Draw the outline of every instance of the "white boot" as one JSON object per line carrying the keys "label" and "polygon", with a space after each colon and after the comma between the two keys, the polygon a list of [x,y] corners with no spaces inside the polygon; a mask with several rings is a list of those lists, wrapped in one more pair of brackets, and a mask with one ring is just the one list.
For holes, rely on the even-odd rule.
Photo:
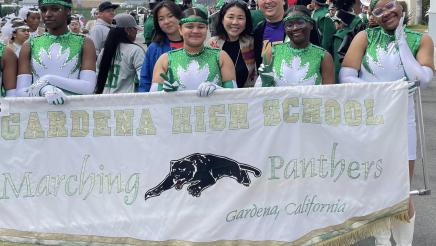
{"label": "white boot", "polygon": [[375,240],[375,246],[391,246],[391,242],[390,240],[391,236],[391,232],[389,228],[385,229],[387,230],[383,230],[378,232],[374,234]]}
{"label": "white boot", "polygon": [[380,231],[376,232],[374,235],[375,239],[375,246],[391,246],[391,240],[390,242],[391,234],[391,223],[390,221],[386,221],[389,222],[381,228],[380,227]]}
{"label": "white boot", "polygon": [[410,218],[410,223],[404,222],[397,220],[393,220],[392,223],[392,234],[397,246],[412,246],[412,245],[414,230],[415,215],[414,214],[412,218]]}

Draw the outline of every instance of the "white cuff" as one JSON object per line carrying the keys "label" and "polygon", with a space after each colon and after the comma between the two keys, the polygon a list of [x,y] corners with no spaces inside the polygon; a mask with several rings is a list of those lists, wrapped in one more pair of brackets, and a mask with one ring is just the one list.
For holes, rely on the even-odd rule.
{"label": "white cuff", "polygon": [[81,70],[79,75],[79,79],[65,78],[60,76],[54,75],[45,75],[40,78],[41,79],[47,80],[50,84],[67,91],[77,94],[93,94],[95,90],[96,82],[96,72],[91,70]]}
{"label": "white cuff", "polygon": [[17,76],[16,95],[18,97],[27,97],[28,95],[24,90],[31,86],[32,82],[32,75],[30,74],[21,74]]}
{"label": "white cuff", "polygon": [[9,89],[11,90],[6,90],[6,97],[15,97],[16,95],[16,89]]}
{"label": "white cuff", "polygon": [[364,83],[367,82],[363,80],[358,77],[358,70],[355,69],[350,67],[342,67],[340,70],[339,75],[339,79],[340,83]]}

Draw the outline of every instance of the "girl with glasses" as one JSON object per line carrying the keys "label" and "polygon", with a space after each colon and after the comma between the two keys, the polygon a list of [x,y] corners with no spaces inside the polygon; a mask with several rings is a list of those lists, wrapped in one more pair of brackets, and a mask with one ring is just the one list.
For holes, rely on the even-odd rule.
{"label": "girl with glasses", "polygon": [[311,32],[316,30],[314,22],[310,17],[310,14],[304,6],[294,6],[284,18],[285,32],[291,41],[281,44],[277,44],[273,45],[272,50],[267,50],[264,62],[259,69],[259,77],[256,83],[256,86],[268,87],[275,86],[317,85],[334,83],[334,68],[332,56],[324,49],[311,43]]}
{"label": "girl with glasses", "polygon": [[169,92],[173,91],[188,90],[197,90],[199,96],[210,96],[216,89],[223,88],[234,88],[235,73],[234,66],[231,59],[227,53],[218,49],[203,46],[206,39],[208,28],[208,20],[206,12],[197,8],[189,8],[183,12],[182,18],[180,21],[180,32],[184,42],[184,48],[171,51],[162,55],[157,62],[154,68],[153,75],[153,83],[151,91],[162,90]]}
{"label": "girl with glasses", "polygon": [[254,85],[256,73],[256,69],[254,57],[254,39],[250,35],[252,31],[252,24],[251,15],[247,3],[240,0],[232,0],[224,5],[220,10],[218,16],[219,20],[216,27],[216,31],[217,35],[209,39],[209,45],[215,48],[219,48],[225,51],[231,58],[235,66],[236,76],[236,80],[238,88],[247,87],[253,87]]}
{"label": "girl with glasses", "polygon": [[[387,81],[396,81],[404,78],[410,81],[419,81],[423,88],[427,87],[432,79],[434,66],[433,55],[434,50],[432,40],[428,35],[412,31],[403,26],[404,13],[402,6],[395,1],[389,0],[371,0],[369,9],[377,21],[378,27],[371,28],[361,32],[354,38],[342,64],[342,68],[340,72],[340,79],[341,83],[359,83]],[[392,221],[392,233],[397,245],[411,245],[413,237],[414,219],[414,206],[409,198],[409,213],[410,223],[403,223],[397,220]],[[414,161],[416,158],[416,134],[415,109],[413,97],[409,95],[408,140],[409,174],[411,179],[413,175]],[[384,232],[380,233],[376,236],[376,245],[391,245],[390,241],[391,231],[387,228]]]}

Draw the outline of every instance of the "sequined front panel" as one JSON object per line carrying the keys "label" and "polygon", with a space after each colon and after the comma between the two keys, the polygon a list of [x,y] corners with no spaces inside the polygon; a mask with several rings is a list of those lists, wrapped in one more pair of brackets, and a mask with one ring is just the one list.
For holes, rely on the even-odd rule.
{"label": "sequined front panel", "polygon": [[275,77],[276,85],[279,86],[306,85],[318,85],[322,82],[321,69],[321,63],[325,55],[325,51],[323,48],[310,44],[305,48],[302,49],[292,48],[289,42],[281,44],[277,44],[273,46],[273,70]]}
{"label": "sequined front panel", "polygon": [[[361,71],[359,77],[368,82],[393,81],[400,79],[406,76],[400,56],[398,47],[395,41],[395,36],[386,33],[381,27],[366,29],[368,40],[368,45],[362,61]],[[415,57],[419,48],[422,36],[423,34],[406,29],[406,38],[408,45]]]}
{"label": "sequined front panel", "polygon": [[78,78],[81,64],[82,50],[84,42],[85,36],[68,32],[67,33],[59,36],[52,35],[48,33],[45,33],[39,36],[30,38],[31,52],[32,73],[38,78],[46,74],[51,74],[71,78]]}
{"label": "sequined front panel", "polygon": [[168,52],[168,65],[169,69],[172,73],[173,78],[177,81],[181,82],[185,87],[179,87],[179,90],[183,88],[189,90],[197,89],[199,84],[203,82],[212,82],[221,86],[221,74],[219,62],[219,58],[220,50],[218,49],[208,47],[204,47],[204,50],[196,54],[190,54],[185,51],[185,49],[179,49]]}

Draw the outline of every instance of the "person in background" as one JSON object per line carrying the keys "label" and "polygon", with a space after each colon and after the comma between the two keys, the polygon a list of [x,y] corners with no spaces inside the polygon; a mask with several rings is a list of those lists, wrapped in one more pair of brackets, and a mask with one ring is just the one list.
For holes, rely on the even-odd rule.
{"label": "person in background", "polygon": [[75,15],[72,15],[69,26],[69,29],[71,32],[79,34],[82,33],[81,30],[81,25],[79,17]]}
{"label": "person in background", "polygon": [[328,11],[327,16],[331,18],[332,18],[336,15],[336,11],[337,11],[336,7],[334,3],[330,3],[328,9]]}
{"label": "person in background", "polygon": [[45,28],[41,27],[40,28],[41,16],[40,12],[38,8],[34,7],[23,6],[20,10],[19,13],[19,17],[21,18],[25,21],[29,28],[30,36],[33,37],[41,34],[45,32]]}
{"label": "person in background", "polygon": [[265,21],[259,23],[254,31],[254,46],[256,66],[259,67],[262,62],[262,55],[266,50],[271,48],[273,43],[282,43],[285,39],[286,36],[283,22],[282,22],[287,5],[284,0],[258,0],[258,8],[262,11]]}
{"label": "person in background", "polygon": [[98,12],[97,8],[92,8],[90,12],[91,16],[91,18],[95,18],[87,21],[85,26],[82,31],[83,34],[89,34],[89,32],[95,25],[96,21],[95,19],[97,18]]}
{"label": "person in background", "polygon": [[21,50],[18,62],[19,66],[17,80],[17,96],[32,97],[45,97],[48,103],[53,104],[63,104],[66,99],[66,94],[93,94],[96,83],[96,60],[95,49],[92,40],[82,35],[69,32],[68,27],[69,18],[71,17],[72,0],[56,0],[54,4],[52,0],[39,0],[39,7],[41,11],[41,16],[48,31],[43,34],[35,37],[31,37],[29,42],[24,43]]}
{"label": "person in background", "polygon": [[144,23],[143,25],[144,29],[143,33],[144,37],[144,42],[147,46],[148,47],[151,43],[155,34],[154,15],[153,16],[154,11],[153,11],[157,3],[156,4],[156,0],[150,0],[149,3],[149,11],[148,15],[144,19]]}
{"label": "person in background", "polygon": [[115,15],[115,10],[120,6],[117,4],[113,4],[108,1],[103,1],[98,7],[98,18],[94,27],[90,31],[90,37],[94,44],[96,51],[97,56],[103,47],[105,42],[107,38],[108,33],[112,24],[113,18]]}
{"label": "person in background", "polygon": [[321,36],[321,47],[322,47],[332,54],[333,49],[332,45],[333,35],[335,34],[336,30],[335,26],[332,19],[328,14],[329,12],[328,5],[326,4],[326,0],[312,0],[313,11],[311,16],[315,21],[316,26],[318,29]]}
{"label": "person in background", "polygon": [[179,6],[172,1],[164,1],[156,5],[153,11],[154,28],[156,33],[152,42],[147,49],[141,70],[138,92],[149,92],[151,87],[154,67],[157,61],[161,55],[171,50],[181,48],[183,47],[183,40],[179,31],[179,21],[182,15],[182,12]]}
{"label": "person in background", "polygon": [[8,45],[14,52],[17,57],[19,57],[19,54],[22,46],[24,42],[28,40],[30,35],[29,32],[30,30],[28,26],[23,19],[19,19],[12,24],[13,31],[12,36]]}
{"label": "person in background", "polygon": [[138,81],[141,67],[144,59],[144,51],[142,47],[134,43],[136,38],[137,32],[140,28],[137,24],[133,16],[129,14],[119,14],[114,17],[116,23],[116,27],[111,29],[104,47],[97,60],[98,70],[96,94],[129,93],[135,92],[135,81]]}
{"label": "person in background", "polygon": [[359,17],[365,25],[366,26],[368,26],[368,12],[370,1],[371,0],[360,0],[361,8],[361,13],[358,15]]}
{"label": "person in background", "polygon": [[306,7],[301,5],[297,5],[290,8],[289,12],[283,21],[285,25],[286,34],[291,41],[273,45],[272,49],[267,51],[265,57],[264,62],[259,69],[259,76],[255,86],[267,87],[330,84],[333,84],[335,80],[334,75],[334,69],[331,55],[324,49],[315,45],[310,42],[311,32],[315,30],[315,23]]}
{"label": "person in background", "polygon": [[244,1],[237,0],[226,3],[219,12],[218,23],[216,27],[217,36],[210,38],[208,42],[211,47],[219,48],[227,52],[231,58],[235,66],[236,76],[236,81],[238,88],[247,87],[253,87],[254,85],[256,74],[256,68],[254,58],[254,39],[250,35],[252,31],[252,26],[250,12],[247,5]]}
{"label": "person in background", "polygon": [[231,59],[226,52],[214,48],[206,47],[204,45],[208,30],[208,19],[207,12],[197,8],[188,8],[183,13],[180,23],[180,32],[184,41],[184,46],[180,49],[170,51],[164,54],[158,59],[153,72],[153,83],[151,91],[162,90],[168,92],[184,90],[197,90],[198,96],[210,96],[216,89],[225,88],[235,88],[235,73],[234,66]]}
{"label": "person in background", "polygon": [[0,42],[0,86],[1,90],[5,92],[4,96],[8,97],[12,97],[16,95],[17,62],[17,58],[13,50],[8,47],[2,42]]}
{"label": "person in background", "polygon": [[[340,72],[340,83],[367,83],[396,81],[400,80],[419,81],[421,88],[426,88],[432,80],[434,71],[434,43],[429,35],[409,30],[403,26],[405,13],[402,7],[398,2],[390,0],[371,0],[369,8],[380,27],[369,28],[359,33],[353,40],[343,62]],[[381,231],[375,235],[377,245],[391,245],[391,232],[396,245],[405,246],[412,245],[414,228],[415,210],[411,199],[409,197],[409,207],[408,212],[410,223],[405,223],[398,220],[392,220],[390,228]],[[409,177],[413,177],[417,146],[416,139],[415,107],[412,93],[408,99],[408,143]]]}

